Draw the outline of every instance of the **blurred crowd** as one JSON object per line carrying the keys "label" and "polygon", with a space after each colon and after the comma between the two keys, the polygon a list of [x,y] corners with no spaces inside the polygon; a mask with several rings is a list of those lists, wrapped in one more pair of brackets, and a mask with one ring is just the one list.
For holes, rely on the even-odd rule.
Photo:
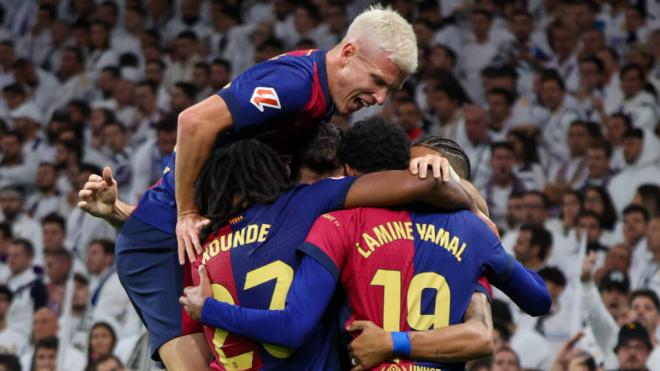
{"label": "blurred crowd", "polygon": [[[420,48],[419,71],[381,106],[368,107],[350,116],[335,114],[331,123],[343,129],[363,118],[377,114],[401,126],[413,142],[431,134],[451,138],[463,147],[471,161],[470,178],[488,202],[491,217],[500,228],[504,247],[526,267],[539,271],[554,298],[551,314],[538,318],[528,317],[496,291],[492,301],[497,350],[492,358],[470,364],[472,370],[552,369],[557,370],[660,368],[660,79],[660,2],[652,0],[433,0],[385,1],[413,24]],[[114,273],[114,228],[77,209],[78,192],[89,176],[110,165],[118,182],[120,198],[132,203],[160,176],[162,159],[175,148],[178,112],[214,93],[251,65],[294,49],[329,49],[341,40],[350,20],[373,1],[357,0],[269,1],[205,0],[0,0],[0,363],[0,370],[56,370],[58,361],[67,370],[149,370],[147,334]],[[66,297],[69,275],[74,276],[70,297]]]}

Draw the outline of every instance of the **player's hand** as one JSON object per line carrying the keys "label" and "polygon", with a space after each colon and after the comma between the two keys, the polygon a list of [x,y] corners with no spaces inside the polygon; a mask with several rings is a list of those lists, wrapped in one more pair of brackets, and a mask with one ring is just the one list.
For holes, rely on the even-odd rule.
{"label": "player's hand", "polygon": [[415,158],[410,161],[409,170],[414,175],[418,175],[421,180],[427,178],[428,168],[431,167],[433,176],[436,179],[445,182],[450,181],[452,171],[448,160],[440,155],[427,155]]}
{"label": "player's hand", "polygon": [[178,216],[176,230],[178,249],[178,254],[179,262],[181,265],[185,264],[186,253],[190,262],[195,262],[197,255],[202,253],[202,248],[199,239],[199,233],[205,226],[209,224],[210,220],[201,216],[198,213],[191,212]]}
{"label": "player's hand", "polygon": [[212,290],[209,277],[205,265],[200,265],[199,270],[200,282],[198,286],[189,286],[184,289],[184,295],[179,298],[179,302],[184,306],[184,308],[190,317],[196,320],[200,320],[203,306],[207,298],[212,297]]}
{"label": "player's hand", "polygon": [[348,346],[349,353],[351,358],[353,367],[351,371],[367,370],[383,363],[392,358],[393,346],[391,334],[369,321],[355,321],[346,329],[350,332],[357,331],[361,331],[360,335],[355,338]]}
{"label": "player's hand", "polygon": [[109,217],[113,212],[115,203],[117,199],[117,181],[113,178],[111,168],[105,167],[101,176],[95,174],[91,174],[88,180],[79,192],[79,198],[78,207],[84,211],[94,216],[102,218]]}
{"label": "player's hand", "polygon": [[584,258],[583,263],[581,269],[581,281],[586,282],[590,281],[592,277],[592,273],[596,262],[597,255],[595,251],[590,251],[588,255]]}

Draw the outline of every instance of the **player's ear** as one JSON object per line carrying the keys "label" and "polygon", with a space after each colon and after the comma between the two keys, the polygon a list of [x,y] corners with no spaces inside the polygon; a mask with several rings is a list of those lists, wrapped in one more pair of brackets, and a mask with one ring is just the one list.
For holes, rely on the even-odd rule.
{"label": "player's ear", "polygon": [[341,61],[343,65],[344,65],[348,64],[349,60],[356,54],[356,46],[354,42],[348,41],[350,42],[345,43],[342,48],[341,51]]}

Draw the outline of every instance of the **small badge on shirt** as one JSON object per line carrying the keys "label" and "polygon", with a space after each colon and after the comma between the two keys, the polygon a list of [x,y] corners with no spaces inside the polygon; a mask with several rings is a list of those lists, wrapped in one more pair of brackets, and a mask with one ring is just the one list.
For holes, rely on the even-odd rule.
{"label": "small badge on shirt", "polygon": [[257,87],[253,92],[250,102],[261,112],[264,112],[264,107],[269,107],[277,109],[281,109],[280,101],[274,88],[267,87]]}

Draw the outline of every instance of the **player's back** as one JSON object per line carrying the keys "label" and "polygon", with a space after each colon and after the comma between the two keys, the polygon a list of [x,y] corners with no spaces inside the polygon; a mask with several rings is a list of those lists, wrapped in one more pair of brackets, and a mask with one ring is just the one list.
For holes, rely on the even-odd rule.
{"label": "player's back", "polygon": [[[206,264],[215,299],[245,307],[276,310],[284,308],[287,294],[300,260],[295,250],[304,240],[317,217],[324,212],[341,208],[353,178],[338,179],[327,179],[310,186],[299,186],[279,196],[273,204],[268,206],[255,206],[231,220],[229,225],[211,235],[205,244],[203,255],[193,267]],[[254,342],[220,329],[204,328],[205,334],[216,358],[212,368],[219,370],[269,369],[326,370],[338,369],[337,351],[336,321],[328,320],[323,322],[303,347],[294,352],[284,348]],[[335,311],[330,310],[328,315],[333,316]]]}
{"label": "player's back", "polygon": [[[317,235],[319,224],[315,226],[302,249],[321,249],[324,254],[329,256],[340,273],[339,278],[346,291],[352,316],[349,320],[369,320],[389,331],[426,330],[463,322],[463,317],[475,287],[489,256],[500,243],[477,217],[467,211],[444,214],[427,214],[367,208],[325,213],[317,223],[325,223],[330,229]],[[464,369],[464,364],[436,364],[417,361],[416,366],[430,369]],[[341,235],[332,241],[324,240],[324,236]],[[400,362],[398,366],[413,366],[413,362]],[[379,369],[389,369],[393,364],[384,364]],[[344,246],[341,250],[332,246]],[[315,252],[304,251],[311,255]]]}

